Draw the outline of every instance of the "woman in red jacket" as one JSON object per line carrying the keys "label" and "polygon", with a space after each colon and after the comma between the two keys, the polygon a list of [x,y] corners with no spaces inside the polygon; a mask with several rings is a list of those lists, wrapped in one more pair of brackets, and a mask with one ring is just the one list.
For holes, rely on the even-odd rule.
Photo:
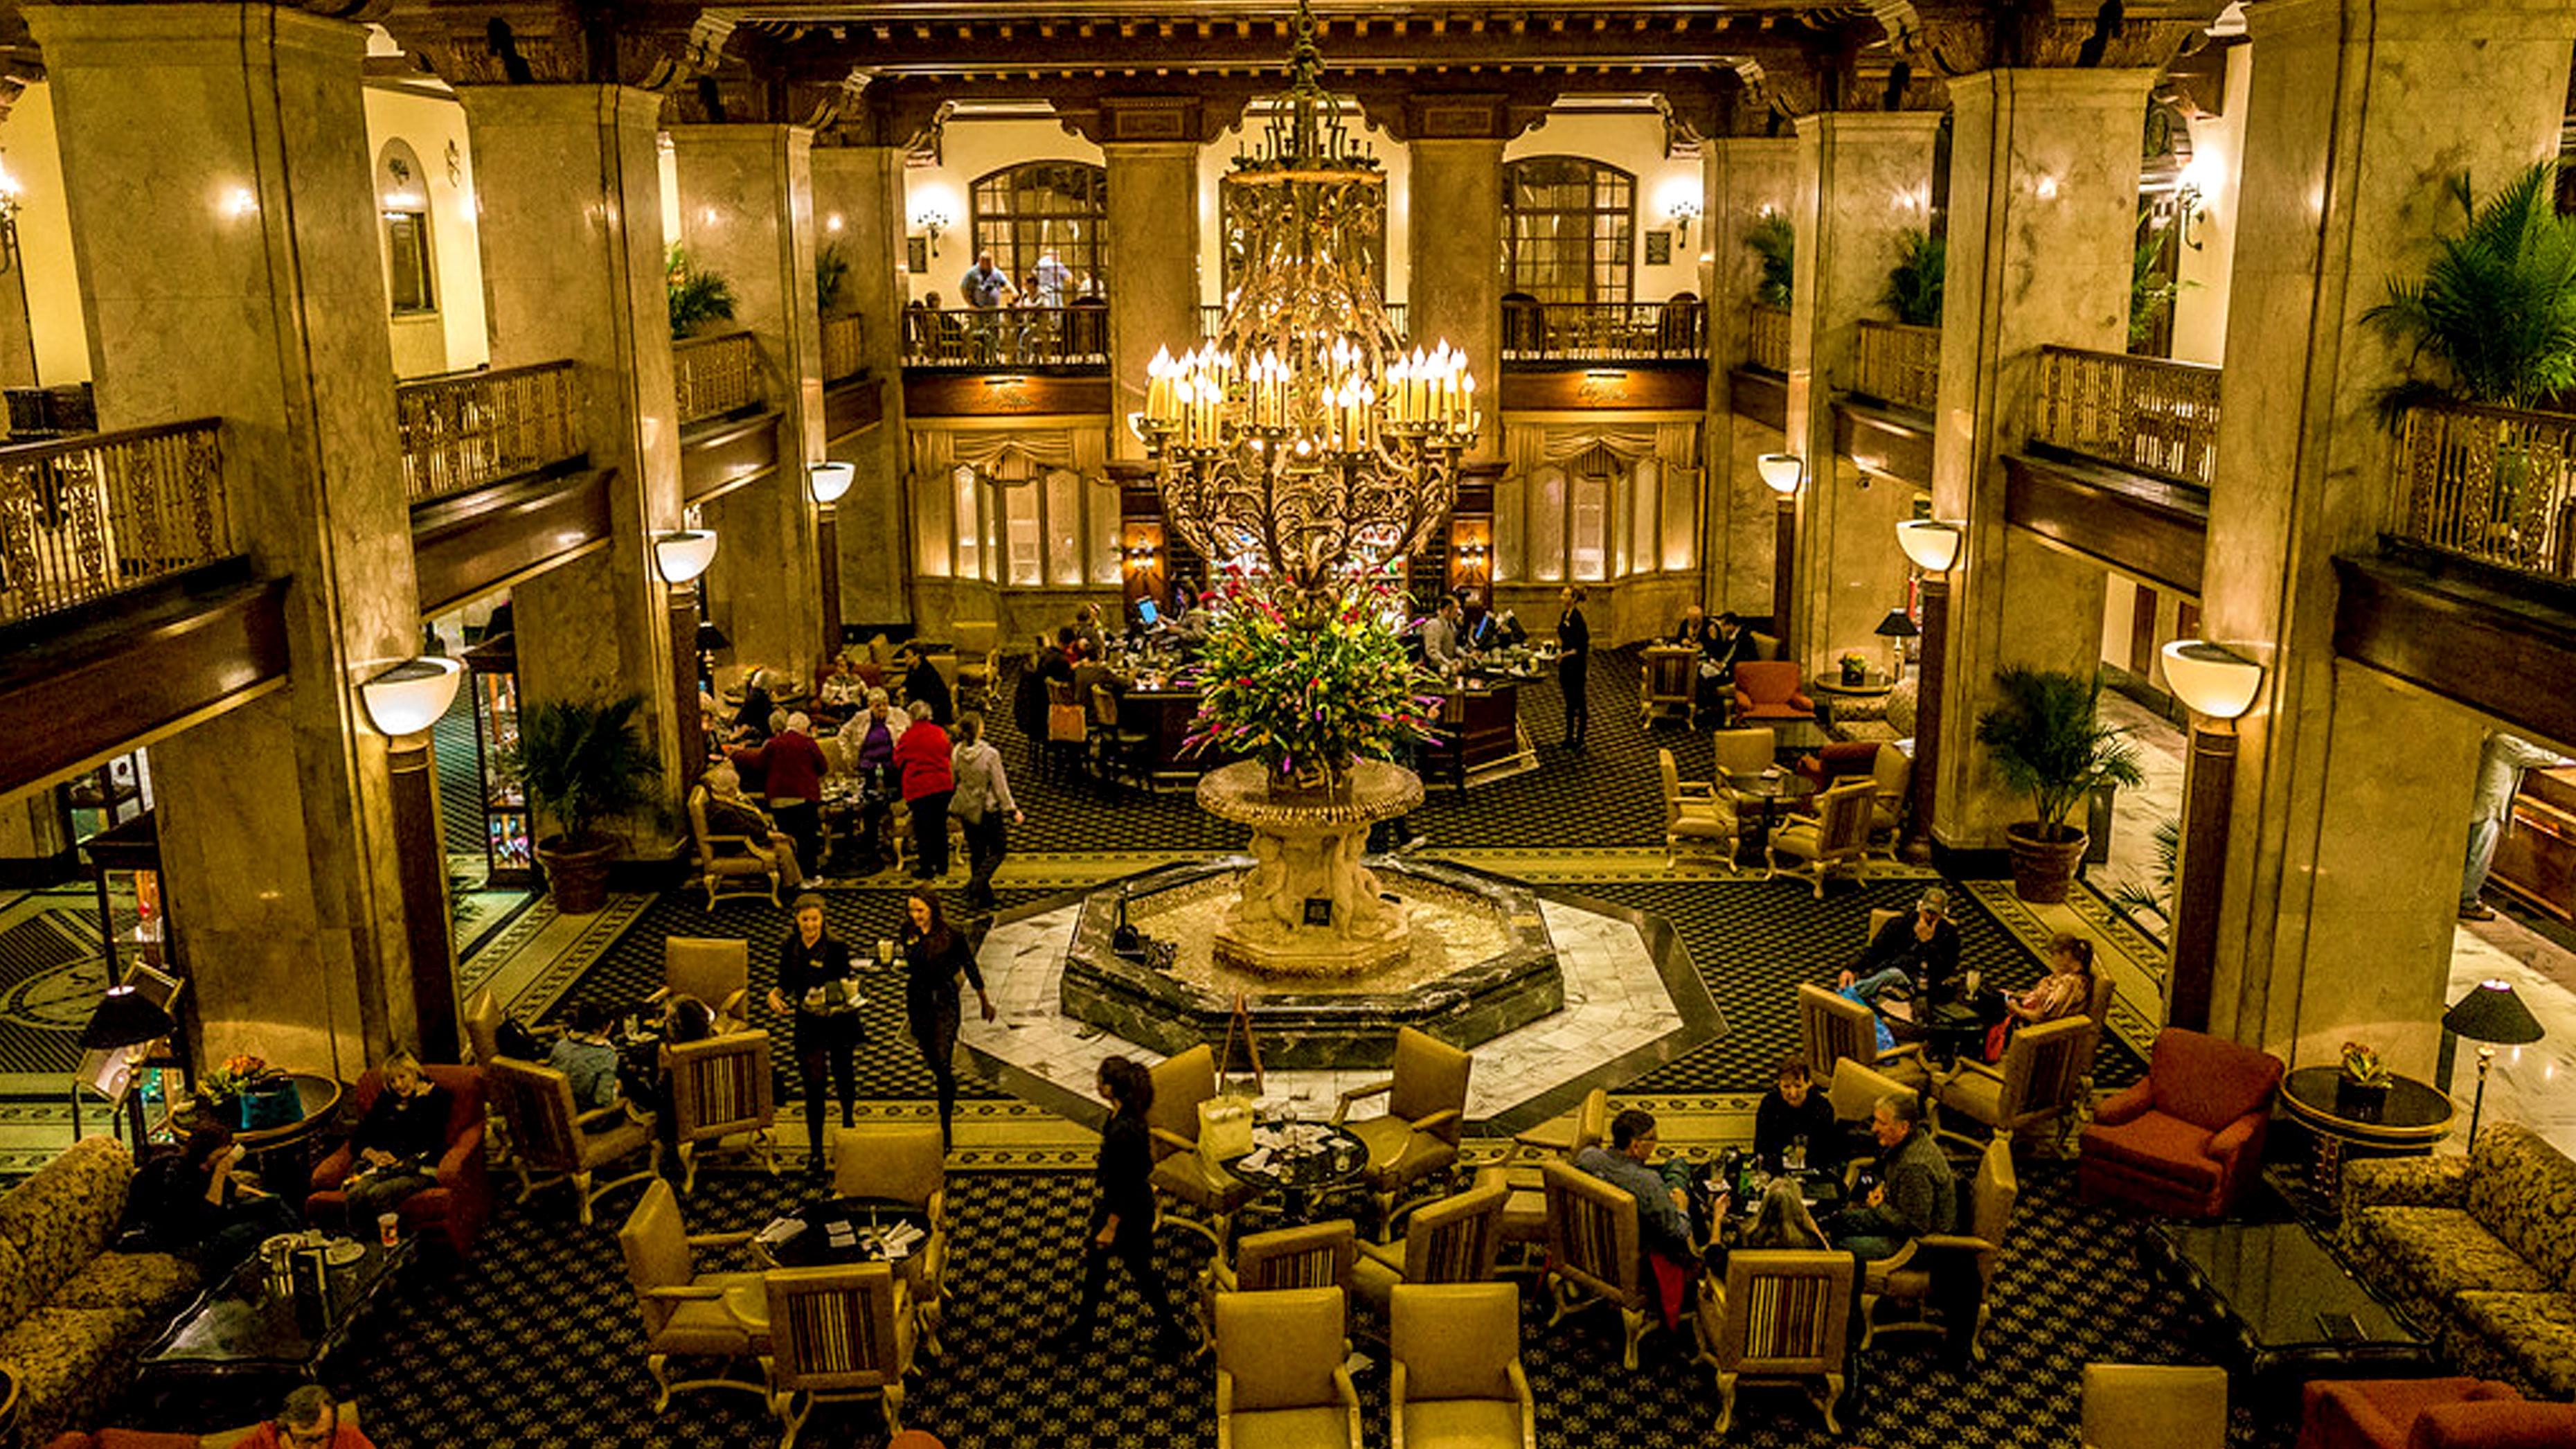
{"label": "woman in red jacket", "polygon": [[902,794],[909,810],[916,848],[915,879],[931,880],[945,875],[949,864],[947,820],[954,789],[950,738],[933,720],[931,704],[916,699],[908,708],[913,722],[896,742],[895,762],[901,777]]}

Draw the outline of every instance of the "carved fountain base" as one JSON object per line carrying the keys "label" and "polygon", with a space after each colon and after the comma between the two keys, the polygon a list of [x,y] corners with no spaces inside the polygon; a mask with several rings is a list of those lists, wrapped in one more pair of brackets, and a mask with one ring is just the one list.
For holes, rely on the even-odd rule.
{"label": "carved fountain base", "polygon": [[1214,936],[1211,953],[1219,965],[1264,976],[1307,978],[1351,977],[1372,974],[1409,957],[1412,948],[1408,910],[1361,861],[1372,824],[1408,813],[1422,802],[1423,788],[1417,775],[1389,763],[1362,760],[1323,789],[1276,790],[1272,773],[1255,761],[1225,766],[1203,777],[1196,794],[1203,809],[1249,828],[1252,864],[1237,880],[1236,898]]}

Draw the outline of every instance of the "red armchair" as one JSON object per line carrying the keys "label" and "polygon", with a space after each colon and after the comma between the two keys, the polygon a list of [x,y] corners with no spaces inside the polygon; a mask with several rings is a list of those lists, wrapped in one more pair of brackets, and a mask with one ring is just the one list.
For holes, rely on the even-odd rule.
{"label": "red armchair", "polygon": [[2155,1040],[2148,1079],[2104,1100],[2083,1132],[2078,1184],[2080,1197],[2087,1202],[2122,1197],[2154,1212],[2185,1218],[2222,1217],[2260,1167],[2272,1096],[2283,1075],[2283,1062],[2268,1053],[2187,1029],[2167,1028]]}
{"label": "red armchair", "polygon": [[2304,1386],[2302,1424],[2295,1449],[2557,1449],[2576,1442],[2576,1405],[2528,1402],[2506,1383],[2468,1378],[2314,1381]]}
{"label": "red armchair", "polygon": [[1816,713],[1812,700],[1802,692],[1802,667],[1794,661],[1766,660],[1742,660],[1733,669],[1736,722],[1770,719],[1814,721]]}
{"label": "red armchair", "polygon": [[[442,1244],[459,1259],[470,1257],[475,1238],[491,1214],[492,1198],[483,1153],[485,1114],[482,1071],[475,1067],[424,1063],[423,1074],[452,1095],[445,1149],[438,1165],[437,1184],[404,1200],[398,1211],[403,1230]],[[345,1220],[347,1199],[342,1187],[355,1166],[354,1150],[345,1142],[315,1169],[305,1207],[306,1221],[321,1224]],[[380,1073],[371,1070],[360,1077],[354,1093],[360,1113],[370,1109],[382,1087]]]}

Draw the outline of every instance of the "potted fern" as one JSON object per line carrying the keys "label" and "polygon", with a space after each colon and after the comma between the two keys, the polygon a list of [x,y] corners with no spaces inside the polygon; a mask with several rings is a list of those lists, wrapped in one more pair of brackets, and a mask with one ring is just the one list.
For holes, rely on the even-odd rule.
{"label": "potted fern", "polygon": [[2088,842],[2087,833],[2069,819],[2091,793],[2104,786],[2137,788],[2143,781],[2139,748],[2123,729],[2101,723],[2098,713],[2101,676],[2015,666],[1996,674],[1999,703],[1979,716],[1974,735],[2007,785],[2032,799],[2036,818],[2005,827],[2017,894],[2023,901],[2054,904],[2064,901]]}
{"label": "potted fern", "polygon": [[518,741],[505,757],[505,766],[522,786],[532,806],[559,829],[534,845],[557,911],[565,916],[594,913],[606,904],[608,867],[619,843],[602,825],[650,805],[662,769],[634,720],[642,705],[641,696],[630,694],[614,701],[547,700],[530,704],[520,715]]}
{"label": "potted fern", "polygon": [[1795,240],[1794,230],[1786,216],[1776,211],[1762,216],[1745,234],[1745,244],[1758,257],[1760,273],[1754,296],[1759,305],[1783,309],[1791,307],[1794,272]]}
{"label": "potted fern", "polygon": [[714,322],[732,320],[737,305],[728,281],[718,274],[698,268],[681,245],[674,243],[668,248],[666,270],[667,301],[672,339],[677,341],[698,333]]}
{"label": "potted fern", "polygon": [[1889,272],[1882,299],[1900,324],[1935,328],[1941,324],[1946,267],[1946,241],[1920,228],[1909,228],[1898,234],[1898,264]]}

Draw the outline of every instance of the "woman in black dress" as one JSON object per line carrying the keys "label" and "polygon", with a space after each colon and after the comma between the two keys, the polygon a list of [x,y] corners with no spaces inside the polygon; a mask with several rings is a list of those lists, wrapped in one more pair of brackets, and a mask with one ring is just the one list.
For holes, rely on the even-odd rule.
{"label": "woman in black dress", "polygon": [[1146,1068],[1125,1056],[1111,1056],[1099,1068],[1098,1089],[1113,1109],[1104,1129],[1095,1173],[1096,1199],[1088,1221],[1081,1286],[1072,1319],[1052,1336],[1053,1347],[1065,1352],[1087,1349],[1113,1255],[1125,1264],[1131,1281],[1157,1321],[1161,1350],[1168,1355],[1189,1356],[1198,1351],[1197,1337],[1185,1326],[1154,1264],[1152,1234],[1155,1213],[1150,1184],[1153,1154],[1145,1117],[1152,1101],[1152,1083]]}
{"label": "woman in black dress", "polygon": [[943,1144],[953,1146],[951,1128],[956,1087],[953,1059],[962,1011],[958,979],[961,973],[977,994],[982,1018],[989,1023],[997,1015],[964,937],[948,923],[938,899],[926,890],[909,894],[902,944],[907,973],[906,1000],[908,1028],[935,1080]]}
{"label": "woman in black dress", "polygon": [[1568,586],[1561,592],[1562,610],[1557,629],[1557,669],[1566,720],[1565,749],[1582,749],[1588,724],[1588,679],[1589,627],[1580,607],[1587,594],[1580,586]]}
{"label": "woman in black dress", "polygon": [[782,944],[777,967],[777,983],[767,995],[771,1011],[786,1016],[793,1002],[794,1045],[803,1081],[810,1152],[807,1173],[820,1174],[830,1166],[823,1152],[825,1075],[828,1070],[840,1104],[843,1127],[853,1126],[856,1091],[855,1048],[864,1035],[858,974],[846,945],[826,932],[823,897],[809,892],[794,902],[795,929]]}

